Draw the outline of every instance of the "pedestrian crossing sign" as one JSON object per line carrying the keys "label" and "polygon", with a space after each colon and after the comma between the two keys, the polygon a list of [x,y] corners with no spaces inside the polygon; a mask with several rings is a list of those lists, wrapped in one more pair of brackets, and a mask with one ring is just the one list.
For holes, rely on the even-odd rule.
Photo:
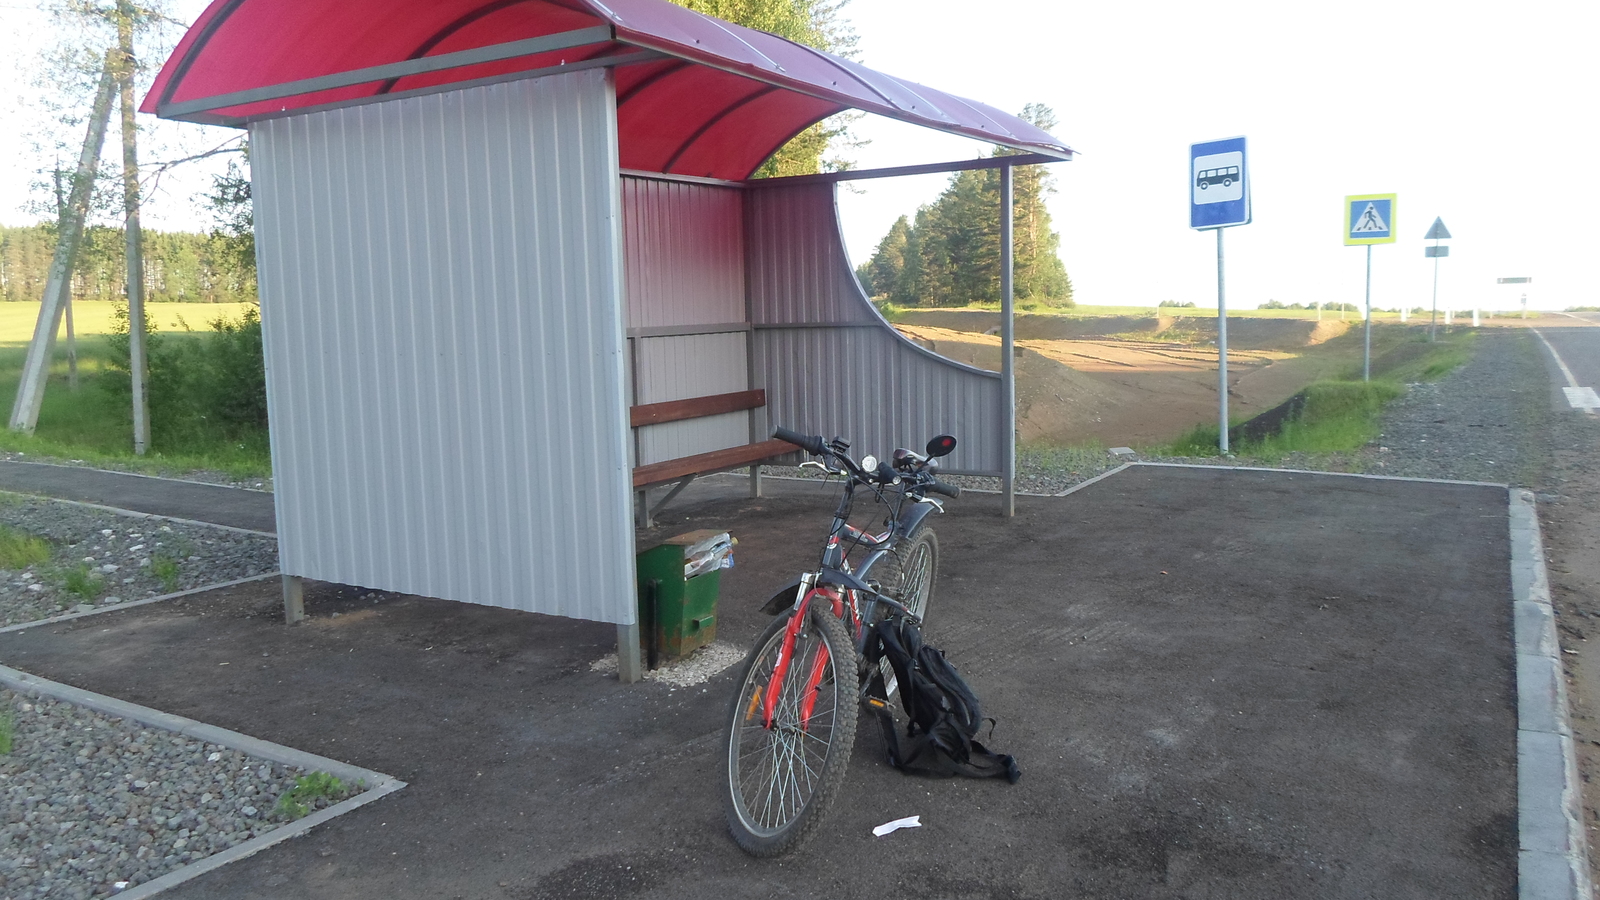
{"label": "pedestrian crossing sign", "polygon": [[1346,196],[1345,201],[1345,245],[1366,245],[1396,242],[1396,230],[1395,214],[1397,205],[1396,194],[1375,194],[1369,195]]}

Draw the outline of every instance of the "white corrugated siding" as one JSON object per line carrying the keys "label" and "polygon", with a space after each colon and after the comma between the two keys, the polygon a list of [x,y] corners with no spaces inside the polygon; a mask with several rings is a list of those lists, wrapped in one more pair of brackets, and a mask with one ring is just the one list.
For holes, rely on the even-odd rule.
{"label": "white corrugated siding", "polygon": [[[746,324],[743,212],[743,191],[736,188],[624,176],[622,185],[628,324],[635,332],[632,362],[636,405],[748,390],[749,383],[748,331],[691,332]],[[739,412],[642,427],[637,430],[638,464],[647,464],[745,444],[751,440],[750,412]],[[691,333],[652,335],[647,329],[672,329]]]}
{"label": "white corrugated siding", "polygon": [[617,623],[635,620],[614,93],[608,72],[588,71],[259,122],[252,126],[252,164],[281,564],[286,574],[449,599]]}
{"label": "white corrugated siding", "polygon": [[[941,432],[955,435],[960,443],[945,468],[956,471],[999,473],[1005,451],[1000,376],[950,361],[913,344],[888,326],[864,295],[850,268],[839,231],[833,184],[817,184],[779,188],[751,188],[747,200],[747,236],[751,315],[755,326],[755,369],[768,394],[767,422],[806,432],[847,438],[856,451],[884,456],[897,446],[920,450],[928,438]],[[850,323],[854,327],[810,327]]]}

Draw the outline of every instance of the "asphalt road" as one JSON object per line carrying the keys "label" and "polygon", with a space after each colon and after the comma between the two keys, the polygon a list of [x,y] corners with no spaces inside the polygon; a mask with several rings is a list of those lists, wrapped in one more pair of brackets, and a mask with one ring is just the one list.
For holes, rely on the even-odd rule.
{"label": "asphalt road", "polygon": [[1573,313],[1544,319],[1560,324],[1538,326],[1535,330],[1545,341],[1552,388],[1552,405],[1556,410],[1573,410],[1563,388],[1575,386],[1600,390],[1600,326],[1600,313]]}
{"label": "asphalt road", "polygon": [[[386,772],[410,782],[405,790],[170,892],[174,898],[622,898],[799,897],[1513,898],[1517,885],[1516,721],[1505,491],[1492,488],[1281,473],[1136,467],[1065,498],[1019,498],[1016,519],[999,519],[996,498],[968,494],[937,522],[944,552],[929,630],[999,720],[988,745],[1021,761],[1020,784],[908,778],[883,764],[879,738],[864,728],[840,803],[812,845],[782,860],[754,861],[735,848],[721,819],[721,741],[731,673],[693,689],[622,685],[589,669],[614,641],[613,627],[460,604],[311,585],[306,625],[283,626],[276,585],[252,585],[0,636],[0,660],[30,672]],[[747,647],[766,620],[755,610],[792,571],[810,564],[834,498],[811,485],[769,482],[775,496],[685,504],[669,528],[726,527],[741,538],[737,567],[726,574],[719,635]],[[925,826],[874,839],[873,825],[918,814]]]}
{"label": "asphalt road", "polygon": [[262,491],[253,491],[201,483],[98,470],[85,467],[0,460],[0,489],[101,505],[174,518],[188,519],[273,534],[276,526],[273,494]]}

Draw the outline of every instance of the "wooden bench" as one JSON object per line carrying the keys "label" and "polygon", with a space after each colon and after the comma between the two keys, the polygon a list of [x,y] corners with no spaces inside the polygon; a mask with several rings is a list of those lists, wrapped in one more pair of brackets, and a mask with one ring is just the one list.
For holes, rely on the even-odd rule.
{"label": "wooden bench", "polygon": [[[762,441],[639,466],[633,470],[633,487],[639,494],[639,519],[642,527],[650,527],[655,514],[698,476],[747,467],[751,468],[752,496],[759,496],[759,463],[763,460],[794,452],[798,449],[785,441],[770,439]],[[758,389],[635,406],[630,408],[630,425],[634,428],[761,408],[766,405],[765,390]],[[643,494],[647,487],[676,481],[672,490],[652,507]]]}

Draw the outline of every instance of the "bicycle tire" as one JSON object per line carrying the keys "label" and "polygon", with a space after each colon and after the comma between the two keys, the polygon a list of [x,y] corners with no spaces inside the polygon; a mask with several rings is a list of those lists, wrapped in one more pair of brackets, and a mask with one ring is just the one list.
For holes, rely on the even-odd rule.
{"label": "bicycle tire", "polygon": [[[745,661],[728,715],[726,816],[732,836],[742,849],[754,856],[767,857],[789,852],[808,840],[825,817],[842,784],[856,735],[858,678],[855,648],[843,623],[824,601],[811,601],[774,712],[774,728],[763,726],[761,712],[763,693],[769,685],[790,616],[779,616],[765,631]],[[829,653],[814,709],[803,730],[800,726],[801,696],[821,647]]]}
{"label": "bicycle tire", "polygon": [[936,583],[939,547],[936,533],[931,526],[921,523],[910,535],[906,537],[874,567],[874,572],[884,592],[906,606],[912,613],[925,622]]}

